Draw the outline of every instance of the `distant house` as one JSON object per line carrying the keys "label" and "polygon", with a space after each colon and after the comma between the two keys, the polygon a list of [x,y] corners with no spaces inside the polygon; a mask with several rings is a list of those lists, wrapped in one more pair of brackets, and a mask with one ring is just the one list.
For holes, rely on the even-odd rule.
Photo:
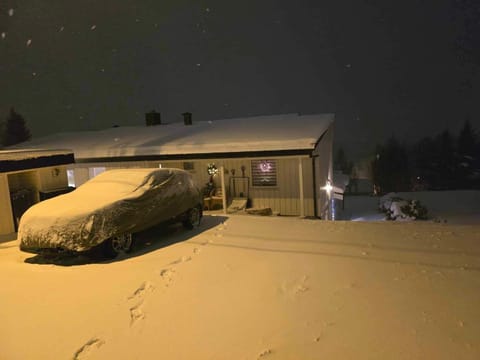
{"label": "distant house", "polygon": [[17,230],[19,220],[24,211],[34,204],[45,198],[49,197],[53,194],[68,191],[67,171],[67,165],[74,164],[74,157],[72,152],[67,150],[2,150],[0,156],[0,235],[7,235],[13,233]]}
{"label": "distant house", "polygon": [[[201,185],[206,185],[212,178],[214,187],[220,188],[222,177],[227,202],[241,198],[248,199],[249,206],[256,208],[269,208],[280,215],[313,216],[328,218],[329,204],[324,187],[328,179],[332,179],[332,150],[334,114],[303,115],[293,114],[194,122],[190,113],[184,113],[184,122],[162,124],[158,113],[153,112],[146,115],[146,127],[113,127],[105,130],[62,133],[32,140],[16,147],[27,148],[71,148],[75,155],[75,163],[68,166],[70,186],[78,186],[106,169],[133,167],[173,167],[188,170]],[[223,169],[223,174],[215,173],[215,169]]]}

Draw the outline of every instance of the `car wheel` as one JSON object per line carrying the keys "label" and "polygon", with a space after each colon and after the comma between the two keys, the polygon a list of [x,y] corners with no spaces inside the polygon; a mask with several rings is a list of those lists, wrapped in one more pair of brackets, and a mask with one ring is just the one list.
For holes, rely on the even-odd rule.
{"label": "car wheel", "polygon": [[182,222],[183,226],[188,229],[192,229],[195,227],[199,226],[201,220],[202,214],[201,208],[197,206],[189,210],[186,215],[186,219]]}
{"label": "car wheel", "polygon": [[123,234],[117,235],[105,241],[104,244],[103,251],[106,256],[111,258],[115,258],[118,254],[123,253],[127,253],[131,252],[134,244],[133,235],[130,233]]}

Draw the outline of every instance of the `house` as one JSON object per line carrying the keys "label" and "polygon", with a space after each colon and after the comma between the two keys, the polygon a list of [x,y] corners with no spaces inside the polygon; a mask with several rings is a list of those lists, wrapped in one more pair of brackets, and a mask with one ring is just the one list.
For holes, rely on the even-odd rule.
{"label": "house", "polygon": [[103,130],[61,133],[37,139],[21,144],[20,148],[71,148],[75,155],[75,163],[68,166],[69,185],[78,186],[98,174],[108,169],[131,167],[173,167],[188,170],[199,184],[225,190],[220,195],[229,205],[233,199],[246,199],[252,208],[269,208],[274,212],[282,215],[313,216],[329,218],[329,196],[323,187],[332,176],[332,150],[334,114],[303,115],[291,114],[195,122],[189,112],[184,114],[184,122],[162,123],[158,112],[146,113],[146,126],[136,127],[114,127]]}
{"label": "house", "polygon": [[67,172],[67,165],[74,164],[74,157],[72,152],[68,150],[1,150],[0,156],[0,235],[7,235],[16,232],[20,217],[27,208],[43,199],[55,194],[67,191],[68,187]]}

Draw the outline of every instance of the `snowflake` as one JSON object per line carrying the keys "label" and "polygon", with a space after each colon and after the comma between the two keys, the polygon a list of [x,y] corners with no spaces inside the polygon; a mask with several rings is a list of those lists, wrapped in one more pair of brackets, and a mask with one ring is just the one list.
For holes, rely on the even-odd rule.
{"label": "snowflake", "polygon": [[64,26],[61,26],[59,30],[59,32],[62,32],[64,30]]}
{"label": "snowflake", "polygon": [[11,7],[8,11],[8,15],[11,16],[15,15],[14,14],[14,9],[12,8]]}
{"label": "snowflake", "polygon": [[96,25],[92,25],[90,29],[93,30],[97,29],[96,28]]}
{"label": "snowflake", "polygon": [[199,67],[202,65],[199,63],[197,63],[196,66]]}
{"label": "snowflake", "polygon": [[26,46],[30,46],[32,42],[31,38],[30,40],[29,38],[26,43]]}
{"label": "snowflake", "polygon": [[210,8],[207,7],[205,10],[206,12],[210,12]]}
{"label": "snowflake", "polygon": [[1,34],[2,39],[5,39],[6,38],[6,34],[7,33],[3,32]]}

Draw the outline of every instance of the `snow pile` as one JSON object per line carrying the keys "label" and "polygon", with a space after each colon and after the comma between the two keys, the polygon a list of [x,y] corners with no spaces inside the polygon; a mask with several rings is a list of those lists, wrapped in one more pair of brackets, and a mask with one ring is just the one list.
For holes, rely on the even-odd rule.
{"label": "snow pile", "polygon": [[426,207],[422,205],[419,200],[407,200],[399,196],[395,193],[388,193],[380,198],[379,203],[379,210],[386,214],[386,220],[408,221],[417,220],[426,220],[428,211]]}
{"label": "snow pile", "polygon": [[[451,224],[480,224],[480,191],[470,190],[460,190],[456,191],[432,191],[402,192],[396,193],[396,196],[402,199],[414,199],[424,206],[428,209],[428,221],[443,222],[447,222]],[[379,198],[375,196],[361,195],[349,195],[347,194],[345,198],[344,209],[340,214],[342,219],[356,221],[381,221],[386,220],[386,215],[381,210],[379,206]],[[383,207],[386,208],[390,203],[387,195]]]}

